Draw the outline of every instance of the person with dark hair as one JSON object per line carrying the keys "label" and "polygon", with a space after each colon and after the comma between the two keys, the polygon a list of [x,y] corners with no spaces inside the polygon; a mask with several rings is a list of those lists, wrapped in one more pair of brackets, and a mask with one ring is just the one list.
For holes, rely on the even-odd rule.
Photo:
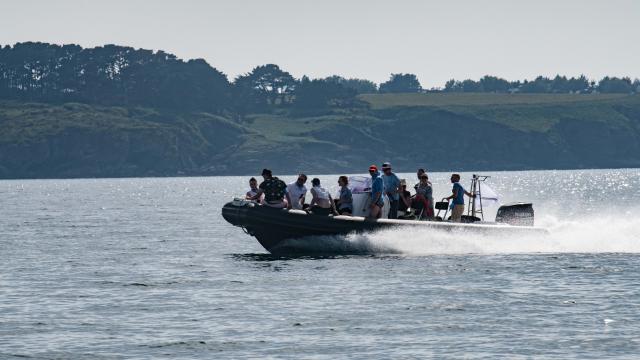
{"label": "person with dark hair", "polygon": [[401,211],[403,216],[407,214],[407,213],[411,207],[411,194],[410,192],[406,190],[407,185],[406,184],[406,179],[402,179],[400,180],[399,203],[398,208],[399,214],[399,216]]}
{"label": "person with dark hair", "polygon": [[327,190],[320,186],[320,181],[317,177],[312,180],[312,187],[310,191],[312,195],[312,199],[310,203],[310,208],[311,212],[317,215],[328,215],[333,212],[334,214],[338,213],[335,210],[332,197]]}
{"label": "person with dark hair", "polygon": [[305,198],[307,191],[305,184],[307,180],[307,176],[301,173],[298,176],[297,180],[287,185],[287,194],[288,208],[301,210],[305,208]]}
{"label": "person with dark hair", "polygon": [[257,180],[253,177],[251,177],[249,181],[250,189],[246,194],[245,199],[249,200],[251,199],[258,194],[259,189],[258,188]]}
{"label": "person with dark hair", "polygon": [[[424,174],[426,174],[426,170],[424,168],[420,168],[417,170],[417,174],[418,182],[414,187],[414,189],[418,190],[417,189],[419,185],[421,180],[421,176]],[[429,184],[431,184],[430,181]]]}
{"label": "person with dark hair", "polygon": [[371,195],[370,212],[369,217],[374,219],[380,218],[382,213],[382,209],[384,206],[384,200],[383,196],[384,186],[383,181],[377,168],[374,164],[369,167],[369,172],[372,178]]}
{"label": "person with dark hair", "polygon": [[338,184],[340,187],[339,197],[337,203],[338,213],[342,215],[351,215],[353,212],[353,202],[352,193],[348,186],[348,180],[347,176],[340,176],[338,180]]}
{"label": "person with dark hair", "polygon": [[419,182],[420,179],[422,174],[426,173],[426,170],[423,168],[419,168],[417,171],[417,176]]}
{"label": "person with dark hair", "polygon": [[451,219],[452,222],[461,222],[462,215],[464,211],[464,196],[465,194],[471,198],[475,198],[475,194],[469,193],[459,184],[460,178],[460,174],[452,174],[451,179],[451,183],[453,183],[452,194],[451,196],[441,199],[444,201],[453,199],[452,206],[453,206],[452,210]]}
{"label": "person with dark hair", "polygon": [[431,183],[428,180],[428,175],[423,172],[420,178],[420,182],[416,188],[416,196],[414,200],[416,204],[415,208],[420,210],[421,218],[430,218],[434,216],[434,209],[433,198],[432,194],[433,192]]}
{"label": "person with dark hair", "polygon": [[263,205],[276,208],[283,208],[287,207],[287,203],[284,199],[287,192],[287,187],[284,182],[276,177],[273,177],[270,169],[263,169],[262,176],[264,180],[259,186],[258,193],[249,200],[256,200],[260,198],[260,196],[264,194]]}

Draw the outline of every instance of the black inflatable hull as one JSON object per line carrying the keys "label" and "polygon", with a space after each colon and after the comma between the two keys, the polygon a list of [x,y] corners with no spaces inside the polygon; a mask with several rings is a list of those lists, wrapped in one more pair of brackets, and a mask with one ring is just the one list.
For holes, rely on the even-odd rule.
{"label": "black inflatable hull", "polygon": [[[286,240],[314,237],[314,241],[323,242],[322,236],[331,236],[370,232],[386,228],[416,227],[438,231],[458,231],[462,233],[481,234],[486,233],[500,235],[548,234],[546,230],[537,228],[496,224],[466,224],[443,222],[380,219],[376,220],[366,219],[361,217],[313,215],[300,211],[290,211],[283,209],[276,209],[253,204],[229,202],[222,208],[222,215],[227,222],[245,229],[247,233],[255,237],[266,250],[274,254],[298,253],[307,251],[318,252],[324,252],[321,243],[311,248],[299,248],[295,243]],[[351,249],[347,246],[340,249],[340,253],[358,252],[358,249]],[[335,252],[334,248],[326,252]]]}

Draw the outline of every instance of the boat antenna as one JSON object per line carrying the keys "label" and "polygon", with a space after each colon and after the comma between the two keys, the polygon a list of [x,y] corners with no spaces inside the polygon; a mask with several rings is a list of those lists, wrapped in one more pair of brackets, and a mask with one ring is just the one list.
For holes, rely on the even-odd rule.
{"label": "boat antenna", "polygon": [[467,208],[468,215],[476,217],[476,214],[480,214],[482,221],[484,221],[483,209],[481,187],[481,183],[491,176],[487,176],[474,174],[473,173],[471,183],[471,193],[476,195],[479,200],[479,209],[476,208],[475,198],[469,198],[469,205]]}

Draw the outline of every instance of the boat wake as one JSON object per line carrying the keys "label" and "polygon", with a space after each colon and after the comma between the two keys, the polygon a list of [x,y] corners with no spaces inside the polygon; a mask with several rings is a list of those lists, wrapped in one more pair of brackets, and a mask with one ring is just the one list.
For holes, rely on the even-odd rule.
{"label": "boat wake", "polygon": [[431,229],[427,230],[417,228],[385,229],[370,233],[341,236],[308,237],[308,238],[287,240],[283,245],[301,252],[352,254],[395,254],[418,255],[453,254],[515,254],[538,253],[640,253],[640,220],[627,215],[619,217],[601,217],[578,221],[570,220],[562,220],[553,216],[541,217],[538,222],[539,226],[548,229],[550,234],[546,236],[532,235],[510,236],[467,234],[458,232],[453,233]]}

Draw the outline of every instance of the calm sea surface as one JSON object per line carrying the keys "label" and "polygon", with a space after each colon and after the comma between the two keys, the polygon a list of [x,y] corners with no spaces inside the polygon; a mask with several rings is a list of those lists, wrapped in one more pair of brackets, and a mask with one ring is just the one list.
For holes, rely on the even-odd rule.
{"label": "calm sea surface", "polygon": [[[534,201],[537,225],[549,228],[553,234],[545,239],[472,237],[393,231],[330,240],[351,241],[373,250],[371,255],[285,258],[269,256],[255,239],[223,221],[219,211],[225,202],[246,191],[248,177],[176,178],[0,181],[0,358],[75,359],[161,358],[207,359],[228,358],[363,358],[638,358],[640,354],[640,170],[491,172],[489,183],[502,197],[501,201]],[[436,199],[449,194],[448,173],[431,173]],[[321,180],[334,191],[337,175],[320,176]],[[377,249],[393,249],[399,253],[391,255]],[[416,174],[401,174],[413,183]],[[486,212],[493,219],[494,207]]]}

